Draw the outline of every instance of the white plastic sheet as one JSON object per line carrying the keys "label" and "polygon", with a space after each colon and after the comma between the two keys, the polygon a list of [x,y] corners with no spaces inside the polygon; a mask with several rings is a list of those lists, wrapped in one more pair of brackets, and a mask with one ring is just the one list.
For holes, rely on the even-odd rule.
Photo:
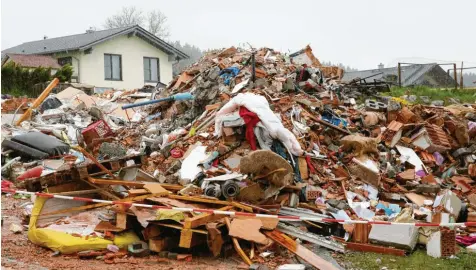
{"label": "white plastic sheet", "polygon": [[276,115],[271,110],[265,97],[249,93],[240,93],[230,101],[217,112],[215,120],[215,136],[220,136],[222,132],[222,116],[238,110],[242,106],[246,107],[249,111],[256,113],[260,119],[262,124],[265,126],[272,138],[280,140],[291,153],[296,156],[300,156],[304,153],[299,143],[293,133],[284,127],[282,123]]}
{"label": "white plastic sheet", "polygon": [[206,159],[208,155],[206,153],[206,146],[196,146],[187,157],[183,160],[180,171],[180,175],[181,179],[187,179],[191,181],[195,179],[196,175],[201,172],[201,168],[197,166],[202,160]]}

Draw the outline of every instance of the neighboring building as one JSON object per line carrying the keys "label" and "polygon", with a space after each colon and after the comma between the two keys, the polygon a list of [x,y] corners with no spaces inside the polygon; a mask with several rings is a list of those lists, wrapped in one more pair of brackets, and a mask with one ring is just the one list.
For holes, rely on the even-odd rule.
{"label": "neighboring building", "polygon": [[7,64],[12,62],[25,68],[32,70],[39,67],[51,68],[51,75],[55,74],[61,67],[56,59],[50,56],[44,55],[33,55],[11,54],[5,54],[2,60],[2,67]]}
{"label": "neighboring building", "polygon": [[60,65],[71,64],[74,70],[73,77],[78,82],[93,85],[98,88],[131,89],[143,87],[145,84],[154,85],[158,83],[167,84],[172,80],[172,66],[174,62],[188,58],[186,54],[137,25],[99,31],[86,30],[86,33],[55,38],[46,38],[42,40],[28,42],[2,51],[2,55],[18,54],[33,55],[47,55],[55,58]]}
{"label": "neighboring building", "polygon": [[[433,87],[454,87],[456,83],[453,77],[449,76],[445,70],[439,65],[435,63],[429,64],[401,65],[401,80],[402,86],[410,86],[421,85]],[[398,67],[384,68],[381,63],[378,69],[349,72],[345,72],[342,80],[347,82],[359,78],[367,78],[366,82],[372,82],[375,80],[386,81],[393,84],[398,85]]]}

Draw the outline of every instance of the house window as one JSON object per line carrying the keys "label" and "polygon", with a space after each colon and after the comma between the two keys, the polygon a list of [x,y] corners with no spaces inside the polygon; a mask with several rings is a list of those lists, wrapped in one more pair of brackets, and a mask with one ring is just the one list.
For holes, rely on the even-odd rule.
{"label": "house window", "polygon": [[109,54],[104,54],[104,65],[105,79],[108,80],[122,80],[122,62],[121,55]]}
{"label": "house window", "polygon": [[58,64],[61,66],[63,66],[67,64],[72,65],[72,57],[61,57],[63,58],[58,58]]}
{"label": "house window", "polygon": [[144,65],[144,81],[147,82],[158,82],[160,81],[160,77],[159,72],[160,72],[159,67],[159,59],[157,58],[144,57],[143,61]]}

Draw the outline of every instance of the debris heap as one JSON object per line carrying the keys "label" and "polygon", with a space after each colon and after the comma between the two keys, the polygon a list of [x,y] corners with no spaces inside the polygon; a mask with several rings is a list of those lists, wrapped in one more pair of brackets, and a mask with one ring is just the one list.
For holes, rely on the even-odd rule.
{"label": "debris heap", "polygon": [[362,86],[341,82],[343,71],[336,67],[322,67],[309,46],[295,54],[285,55],[271,49],[247,50],[233,47],[209,52],[197,63],[188,68],[163,89],[147,88],[128,91],[109,91],[92,97],[77,89],[69,88],[55,95],[42,94],[29,108],[19,101],[9,101],[11,114],[19,106],[18,115],[2,116],[2,175],[14,184],[2,180],[2,192],[37,196],[34,204],[25,214],[29,222],[28,240],[64,254],[76,253],[80,258],[102,257],[107,264],[128,256],[164,256],[170,259],[191,260],[195,250],[204,249],[212,256],[230,256],[229,250],[234,249],[244,263],[277,266],[286,262],[287,255],[271,256],[279,245],[318,269],[334,269],[333,265],[308,249],[310,243],[340,254],[347,250],[384,253],[403,256],[423,244],[430,256],[445,258],[456,254],[456,243],[474,250],[476,223],[475,153],[476,117],[474,104],[454,104],[446,107],[411,105],[406,99],[383,96],[377,92],[362,94]]}

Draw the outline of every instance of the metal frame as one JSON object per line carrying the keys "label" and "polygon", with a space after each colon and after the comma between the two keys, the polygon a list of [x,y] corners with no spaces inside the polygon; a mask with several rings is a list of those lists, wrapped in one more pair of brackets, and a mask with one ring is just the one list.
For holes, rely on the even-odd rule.
{"label": "metal frame", "polygon": [[[464,89],[464,85],[462,77],[462,70],[471,69],[476,69],[476,65],[475,67],[468,67],[464,68],[462,67],[460,68],[461,72],[460,87],[460,89]],[[450,73],[450,71],[452,69],[448,69],[447,71],[448,77]],[[456,74],[455,70],[454,73]],[[457,76],[455,75],[454,75],[455,77]]]}
{"label": "metal frame", "polygon": [[[410,63],[398,62],[398,83],[399,87],[402,87],[401,78],[401,65],[424,65],[421,63]],[[455,89],[459,88],[458,87],[458,83],[456,75],[456,63],[437,63],[435,64],[440,66],[445,65],[453,65],[453,68],[455,72],[454,78],[455,82]]]}

